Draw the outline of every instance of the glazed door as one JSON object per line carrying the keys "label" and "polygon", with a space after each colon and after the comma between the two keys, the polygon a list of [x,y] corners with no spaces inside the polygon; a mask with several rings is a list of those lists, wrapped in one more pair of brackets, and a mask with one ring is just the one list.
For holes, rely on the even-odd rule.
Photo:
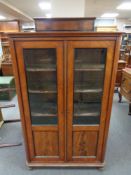
{"label": "glazed door", "polygon": [[16,42],[16,50],[18,57],[18,61],[19,73],[21,85],[21,95],[24,113],[23,120],[25,126],[25,130],[27,137],[27,141],[29,156],[30,161],[43,161],[47,162],[58,161],[63,161],[65,156],[64,153],[65,148],[64,147],[65,143],[64,142],[64,120],[63,97],[63,42],[47,41],[25,41],[21,42]]}
{"label": "glazed door", "polygon": [[106,120],[107,113],[108,109],[108,98],[110,85],[111,75],[111,71],[113,63],[114,45],[114,41],[69,41],[68,44],[68,70],[67,81],[68,79],[67,88],[67,151],[67,157],[68,161],[87,162],[88,160],[88,164],[91,161],[98,162],[101,160],[103,139],[104,127]]}

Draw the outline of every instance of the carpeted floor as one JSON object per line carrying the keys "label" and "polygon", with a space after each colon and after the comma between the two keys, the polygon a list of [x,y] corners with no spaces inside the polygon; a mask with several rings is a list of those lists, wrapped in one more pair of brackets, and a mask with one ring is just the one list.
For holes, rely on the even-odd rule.
{"label": "carpeted floor", "polygon": [[[25,158],[24,145],[16,147],[8,148],[1,148],[0,151],[0,175],[59,175],[57,174],[64,175],[81,175],[79,174],[86,175],[130,175],[131,173],[131,116],[128,116],[128,105],[124,99],[122,104],[120,104],[116,101],[118,101],[117,93],[114,97],[113,107],[111,119],[111,123],[108,141],[107,148],[106,161],[106,165],[104,169],[103,170],[93,169],[86,169],[78,168],[80,169],[71,168],[73,169],[56,168],[36,169],[30,170],[26,167],[25,162]],[[9,124],[4,124],[0,130],[0,143],[7,143],[23,142],[20,123],[11,123]]]}

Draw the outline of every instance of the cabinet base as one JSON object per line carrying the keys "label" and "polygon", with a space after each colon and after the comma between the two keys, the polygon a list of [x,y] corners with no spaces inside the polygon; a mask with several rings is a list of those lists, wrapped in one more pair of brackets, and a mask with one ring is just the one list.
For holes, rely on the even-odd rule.
{"label": "cabinet base", "polygon": [[29,168],[35,168],[44,167],[42,168],[46,167],[44,168],[48,167],[46,168],[50,167],[55,168],[59,167],[68,168],[72,167],[73,169],[73,167],[76,168],[83,168],[81,167],[90,168],[94,168],[92,167],[96,168],[94,167],[99,168],[103,168],[105,166],[105,162],[103,163],[27,163],[29,162],[26,163]]}

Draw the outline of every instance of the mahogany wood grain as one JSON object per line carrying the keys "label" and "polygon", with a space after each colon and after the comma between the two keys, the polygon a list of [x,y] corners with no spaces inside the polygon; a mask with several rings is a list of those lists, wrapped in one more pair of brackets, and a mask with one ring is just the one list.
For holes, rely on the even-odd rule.
{"label": "mahogany wood grain", "polygon": [[10,49],[12,57],[13,67],[13,72],[15,76],[16,92],[17,90],[18,99],[18,103],[20,112],[21,122],[23,130],[23,135],[25,144],[26,154],[27,152],[26,156],[27,162],[31,162],[31,157],[29,153],[30,149],[29,151],[30,147],[29,149],[29,141],[27,135],[27,125],[25,121],[24,111],[22,97],[21,89],[20,84],[20,80],[18,68],[17,55],[16,56],[15,42],[14,44],[13,40],[9,39],[10,43]]}
{"label": "mahogany wood grain", "polygon": [[[19,33],[9,34],[10,38],[11,50],[13,61],[14,72],[16,81],[17,91],[23,130],[25,141],[28,165],[32,167],[48,166],[71,167],[100,167],[104,165],[104,159],[108,134],[112,102],[117,66],[117,61],[119,54],[120,43],[121,37],[121,33],[105,33],[101,32],[99,33],[91,32],[93,33],[81,32],[46,32],[42,33],[25,33],[17,34]],[[39,126],[31,125],[29,100],[28,95],[26,73],[24,62],[23,48],[29,48],[33,49],[40,48],[55,48],[57,51],[57,76],[58,120],[58,125],[50,126],[41,125]],[[73,115],[73,100],[74,82],[73,84],[74,76],[74,48],[107,48],[105,75],[100,118],[100,125],[72,125]]]}
{"label": "mahogany wood grain", "polygon": [[127,62],[123,60],[119,60],[118,63],[118,67],[117,72],[115,85],[116,87],[120,87],[122,79],[122,69],[124,69],[125,68],[127,63],[125,63]]}
{"label": "mahogany wood grain", "polygon": [[113,58],[114,54],[115,50],[114,51],[115,43],[116,42],[110,41],[109,41],[107,45],[105,47],[107,48],[108,52],[107,51],[106,66],[105,70],[104,85],[102,101],[101,115],[100,126],[99,138],[98,145],[97,159],[100,160],[101,156],[102,147],[103,145],[104,129],[107,117],[107,112],[109,107],[108,102],[110,93],[111,83],[110,85],[111,81],[111,78],[113,66],[114,56]]}
{"label": "mahogany wood grain", "polygon": [[79,168],[89,168],[87,167],[92,168],[90,167],[95,168],[93,167],[99,168],[103,168],[105,165],[105,163],[102,163],[97,161],[93,161],[93,162],[92,164],[92,159],[91,162],[86,163],[76,162],[67,162],[69,163],[58,162],[56,163],[55,161],[51,163],[36,162],[36,161],[29,163],[28,162],[26,163],[27,165],[28,166],[32,168],[35,167],[33,168],[38,167],[36,168],[41,167],[55,167],[53,168],[57,167],[56,168],[60,167],[63,168],[61,167],[68,168],[72,167]]}
{"label": "mahogany wood grain", "polygon": [[19,21],[15,20],[11,20],[13,21],[0,21],[0,32],[16,32],[20,31],[20,25]]}
{"label": "mahogany wood grain", "polygon": [[131,68],[125,68],[127,69],[123,69],[122,74],[122,82],[120,87],[119,98],[120,103],[122,99],[122,96],[124,96],[127,100],[129,103],[129,111],[128,115],[131,115]]}
{"label": "mahogany wood grain", "polygon": [[103,132],[104,132],[103,144],[101,156],[101,162],[104,162],[106,147],[108,135],[110,123],[110,119],[112,106],[113,98],[115,84],[117,69],[118,65],[117,62],[118,64],[119,53],[121,42],[121,36],[119,37],[117,37],[115,43],[114,49],[112,70],[110,85],[109,97],[108,104],[107,113],[105,127],[103,128],[105,128]]}
{"label": "mahogany wood grain", "polygon": [[[59,139],[56,141],[60,142],[56,144],[60,145],[59,146],[60,159],[64,159],[64,121],[63,100],[63,66],[62,68],[63,63],[63,59],[61,59],[63,56],[63,43],[53,41],[55,42],[33,42],[35,43],[30,42],[26,42],[20,43],[22,42],[17,42],[16,53],[17,51],[18,59],[18,63],[19,71],[22,76],[20,76],[22,96],[24,103],[24,107],[25,115],[24,113],[26,123],[28,128],[27,135],[29,142],[29,153],[31,157],[34,157],[35,155],[34,141],[34,137],[32,134],[31,119],[30,112],[28,95],[27,86],[26,74],[24,62],[24,57],[22,48],[56,48],[57,50],[57,76],[58,94],[58,117],[59,135]],[[50,157],[49,159],[51,159]],[[62,76],[59,76],[60,75]]]}
{"label": "mahogany wood grain", "polygon": [[74,132],[73,133],[73,142],[72,140],[73,144],[72,146],[73,148],[73,158],[77,157],[82,158],[83,156],[83,158],[87,156],[88,157],[92,156],[96,156],[97,149],[98,133],[93,131],[76,131]]}
{"label": "mahogany wood grain", "polygon": [[36,131],[41,131],[39,132],[46,131],[58,131],[58,126],[43,126],[45,127],[41,126],[34,126],[36,125],[32,126],[32,130],[35,132]]}
{"label": "mahogany wood grain", "polygon": [[44,31],[94,31],[94,26],[95,18],[49,18],[51,19],[43,18],[34,18],[35,22],[35,27],[37,32]]}
{"label": "mahogany wood grain", "polygon": [[64,122],[65,126],[65,133],[64,131],[65,137],[65,158],[64,162],[67,162],[67,150],[68,152],[67,147],[68,138],[67,135],[67,68],[68,70],[67,65],[67,46],[68,42],[66,41],[64,41],[64,67],[63,71],[64,79],[64,110],[65,118]]}
{"label": "mahogany wood grain", "polygon": [[50,131],[46,132],[48,131],[43,132],[45,131],[39,132],[40,131],[35,131],[34,133],[33,131],[34,140],[34,144],[35,154],[36,158],[37,156],[44,157],[48,157],[46,158],[50,157],[59,156],[59,143],[58,132],[52,131]]}
{"label": "mahogany wood grain", "polygon": [[[113,60],[114,48],[114,42],[112,41],[89,41],[71,41],[69,42],[68,43],[68,77],[67,102],[68,107],[67,109],[68,113],[67,118],[68,125],[67,123],[68,128],[67,132],[68,134],[68,138],[69,142],[67,144],[68,152],[68,156],[69,160],[71,160],[72,154],[72,137],[73,139],[72,132],[72,126],[73,108],[73,79],[75,75],[73,75],[74,69],[73,64],[74,66],[74,49],[77,48],[107,48],[108,52],[107,53],[106,64],[105,75],[104,88],[102,104],[101,112],[100,123],[99,137],[97,151],[97,158],[99,161],[100,157],[101,153],[100,153],[103,141],[103,135],[104,125],[106,118],[107,111],[108,105],[108,97],[110,86],[110,81],[112,69]],[[71,76],[72,75],[74,76]]]}
{"label": "mahogany wood grain", "polygon": [[89,126],[85,125],[73,125],[73,126],[72,130],[75,131],[99,131],[100,127],[99,125],[87,125]]}
{"label": "mahogany wood grain", "polygon": [[[24,32],[18,33],[8,33],[8,36],[14,40],[18,40],[20,41],[27,40],[25,41],[35,40],[39,41],[42,40],[46,40],[50,39],[56,41],[58,39],[59,41],[59,38],[56,37],[60,37],[60,41],[61,40],[65,40],[64,39],[66,36],[66,40],[65,41],[69,39],[72,41],[75,40],[93,40],[91,39],[96,40],[101,40],[106,41],[108,38],[108,40],[112,40],[112,41],[116,40],[116,37],[118,37],[122,35],[122,33],[120,32],[77,32],[74,31],[70,32],[36,32],[28,33]],[[98,37],[97,39],[95,38]],[[68,38],[69,37],[71,38]],[[77,37],[79,38],[76,38]],[[82,37],[84,38],[81,38]]]}
{"label": "mahogany wood grain", "polygon": [[12,63],[2,63],[1,66],[3,76],[13,76],[13,72]]}

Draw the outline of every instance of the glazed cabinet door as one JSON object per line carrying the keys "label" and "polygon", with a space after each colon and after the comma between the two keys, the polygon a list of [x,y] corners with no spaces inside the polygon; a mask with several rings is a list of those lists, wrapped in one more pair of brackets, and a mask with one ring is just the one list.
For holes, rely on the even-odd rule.
{"label": "glazed cabinet door", "polygon": [[87,162],[100,162],[101,160],[103,140],[104,127],[105,125],[108,108],[108,102],[110,86],[111,77],[113,61],[114,47],[114,41],[69,41],[68,44],[68,61],[67,65],[68,69],[67,78],[67,135],[67,157],[68,161]]}
{"label": "glazed cabinet door", "polygon": [[64,159],[64,126],[64,120],[63,97],[63,42],[51,41],[24,41],[22,42],[16,41],[16,47],[19,75],[20,80],[21,98],[23,109],[24,116],[22,118],[23,124],[25,128],[25,133],[27,141],[28,159],[33,162],[42,162],[63,161]]}

